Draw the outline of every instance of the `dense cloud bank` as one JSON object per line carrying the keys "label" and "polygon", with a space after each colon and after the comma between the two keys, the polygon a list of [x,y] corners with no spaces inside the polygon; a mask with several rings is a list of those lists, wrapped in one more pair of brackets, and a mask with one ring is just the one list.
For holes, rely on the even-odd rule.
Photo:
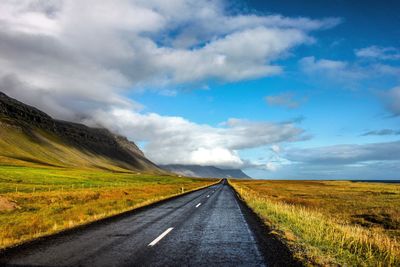
{"label": "dense cloud bank", "polygon": [[127,135],[133,140],[146,142],[145,151],[150,158],[160,163],[190,163],[242,167],[252,164],[239,157],[238,150],[280,142],[304,139],[303,130],[290,123],[255,122],[231,119],[220,127],[200,125],[179,117],[169,117],[141,112],[141,105],[124,96],[131,91],[157,87],[161,91],[180,84],[196,84],[203,85],[212,80],[230,82],[279,74],[283,71],[282,66],[273,62],[289,55],[293,47],[314,43],[311,31],[328,29],[340,23],[340,19],[334,18],[315,20],[304,18],[291,18],[278,15],[230,14],[228,3],[221,1],[193,1],[189,0],[161,1],[154,0],[146,1],[42,1],[32,0],[28,1],[1,1],[0,6],[0,88],[11,96],[40,108],[58,118],[103,125]]}

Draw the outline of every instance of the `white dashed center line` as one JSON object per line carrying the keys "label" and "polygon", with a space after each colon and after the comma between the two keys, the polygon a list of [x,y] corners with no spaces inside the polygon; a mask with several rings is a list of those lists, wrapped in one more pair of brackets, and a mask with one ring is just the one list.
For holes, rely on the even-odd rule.
{"label": "white dashed center line", "polygon": [[200,203],[196,205],[196,209],[197,208],[202,204]]}
{"label": "white dashed center line", "polygon": [[151,242],[148,246],[152,246],[151,247],[155,245],[163,238],[171,231],[174,229],[172,228],[173,227],[169,228],[165,231],[159,236]]}

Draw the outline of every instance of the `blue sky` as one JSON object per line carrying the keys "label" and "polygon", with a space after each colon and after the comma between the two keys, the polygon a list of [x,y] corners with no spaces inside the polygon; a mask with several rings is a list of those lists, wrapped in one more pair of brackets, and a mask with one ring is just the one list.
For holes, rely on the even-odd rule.
{"label": "blue sky", "polygon": [[[374,142],[395,141],[399,139],[398,135],[378,135],[360,136],[366,132],[382,129],[399,129],[399,118],[389,115],[378,97],[379,91],[392,89],[399,83],[398,76],[379,76],[357,80],[351,79],[340,82],[324,77],[306,76],[299,67],[299,60],[305,57],[343,61],[367,68],[372,64],[380,63],[399,68],[399,60],[381,60],[377,58],[371,62],[357,57],[355,50],[373,46],[399,48],[400,36],[400,16],[398,12],[400,5],[397,1],[309,1],[247,1],[238,4],[244,10],[261,14],[281,14],[285,16],[303,16],[313,18],[336,17],[341,18],[343,22],[336,27],[313,35],[316,39],[315,43],[294,49],[291,56],[279,62],[285,69],[285,73],[276,76],[232,83],[210,83],[207,90],[189,88],[183,92],[173,96],[165,96],[155,92],[148,92],[133,96],[150,110],[164,115],[185,117],[194,122],[215,125],[230,118],[249,118],[260,121],[283,121],[298,118],[303,118],[300,124],[312,137],[308,140],[292,145],[298,147],[315,147],[339,144],[364,144]],[[281,105],[268,105],[264,97],[279,95],[283,93],[293,94],[300,107],[288,108]],[[246,172],[259,177],[290,178],[290,174],[270,173],[251,169]],[[251,151],[242,151],[243,156],[251,158],[264,156],[266,148]],[[332,178],[347,178],[345,171],[342,176],[332,176]],[[365,178],[361,175],[352,174],[351,178]],[[379,176],[368,175],[368,178],[379,179]],[[387,175],[391,179],[397,176]]]}
{"label": "blue sky", "polygon": [[47,2],[28,1],[18,4],[8,1],[2,2],[3,29],[0,39],[5,44],[0,47],[1,64],[0,84],[6,93],[39,107],[55,117],[106,127],[125,135],[139,144],[149,158],[160,164],[171,163],[213,165],[225,168],[240,168],[255,178],[304,179],[399,179],[400,161],[400,3],[396,1],[294,1],[200,1],[183,0],[166,3],[162,1],[121,1],[100,3],[72,1]]}

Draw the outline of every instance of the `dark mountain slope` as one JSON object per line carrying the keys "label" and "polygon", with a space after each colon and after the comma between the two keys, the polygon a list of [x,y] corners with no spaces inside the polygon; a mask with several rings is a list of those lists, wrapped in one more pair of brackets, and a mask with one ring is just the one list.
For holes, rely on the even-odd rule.
{"label": "dark mountain slope", "polygon": [[162,172],[160,168],[146,158],[140,149],[126,138],[112,133],[106,129],[89,127],[82,124],[56,120],[38,109],[15,100],[0,92],[0,162],[3,161],[10,163],[14,160],[60,166],[92,167],[112,169],[117,168],[136,170],[151,171]]}
{"label": "dark mountain slope", "polygon": [[183,176],[195,177],[214,178],[251,178],[245,174],[242,170],[238,169],[223,169],[212,166],[187,165],[172,164],[170,165],[163,165],[159,166],[164,169]]}

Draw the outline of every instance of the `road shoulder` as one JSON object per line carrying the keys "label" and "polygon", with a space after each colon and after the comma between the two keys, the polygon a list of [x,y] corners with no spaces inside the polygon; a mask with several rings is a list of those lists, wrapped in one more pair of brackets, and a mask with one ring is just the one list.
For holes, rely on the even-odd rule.
{"label": "road shoulder", "polygon": [[268,265],[269,266],[304,266],[300,261],[296,260],[293,254],[285,243],[276,235],[272,231],[252,209],[242,200],[240,196],[232,186],[228,183],[230,187],[233,191],[236,199],[248,225],[253,233],[259,246],[260,251]]}

